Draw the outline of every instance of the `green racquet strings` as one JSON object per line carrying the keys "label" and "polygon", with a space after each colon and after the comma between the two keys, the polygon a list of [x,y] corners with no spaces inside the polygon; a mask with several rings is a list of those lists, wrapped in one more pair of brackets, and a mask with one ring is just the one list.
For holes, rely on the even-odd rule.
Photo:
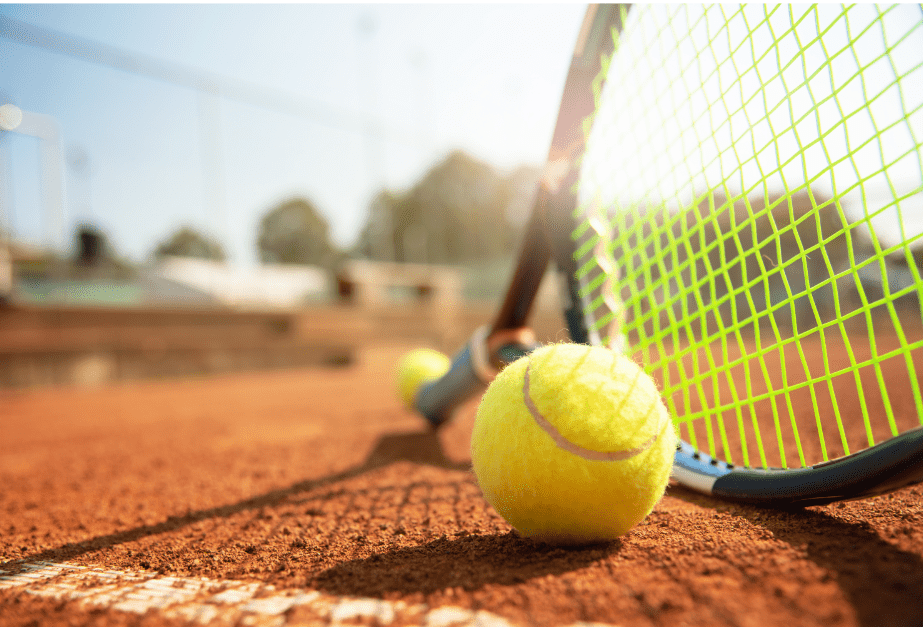
{"label": "green racquet strings", "polygon": [[877,6],[637,5],[627,11],[613,57],[606,60],[581,170],[577,229],[572,233],[584,308],[601,343],[618,346],[643,363],[660,384],[682,438],[711,455],[744,466],[802,467],[856,452],[921,424],[923,417],[923,125],[923,16],[919,5]]}

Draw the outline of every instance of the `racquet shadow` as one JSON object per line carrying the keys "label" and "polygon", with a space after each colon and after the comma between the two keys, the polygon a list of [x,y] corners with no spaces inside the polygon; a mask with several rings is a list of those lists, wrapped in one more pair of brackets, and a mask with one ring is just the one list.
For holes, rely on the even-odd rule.
{"label": "racquet shadow", "polygon": [[204,520],[227,518],[242,512],[276,506],[289,500],[296,495],[352,478],[399,461],[405,461],[452,470],[469,470],[470,462],[454,462],[445,455],[437,434],[434,430],[428,430],[386,434],[380,437],[362,464],[325,477],[301,481],[284,488],[273,490],[238,502],[216,507],[191,511],[181,515],[171,516],[158,523],[143,525],[109,534],[101,535],[77,542],[73,542],[4,562],[0,562],[0,571],[17,572],[24,563],[40,561],[58,562],[75,558],[85,554],[152,536],[175,531]]}
{"label": "racquet shadow", "polygon": [[[810,560],[827,571],[855,610],[858,624],[869,627],[883,625],[920,627],[923,623],[923,559],[917,554],[902,550],[884,539],[872,525],[862,520],[848,521],[831,513],[844,504],[834,504],[809,508],[768,508],[734,503],[734,514],[771,532],[775,538],[804,551]],[[703,507],[716,509],[720,506],[727,506],[729,502],[703,495],[674,484],[667,490],[669,495]],[[916,528],[916,524],[908,522],[907,528]]]}

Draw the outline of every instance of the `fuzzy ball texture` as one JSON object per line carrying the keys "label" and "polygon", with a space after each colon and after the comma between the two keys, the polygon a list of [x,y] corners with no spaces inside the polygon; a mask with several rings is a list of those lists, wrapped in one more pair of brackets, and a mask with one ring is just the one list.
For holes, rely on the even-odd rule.
{"label": "fuzzy ball texture", "polygon": [[471,452],[474,471],[488,503],[524,536],[553,544],[578,545],[617,539],[645,518],[661,498],[669,479],[677,439],[667,410],[653,380],[628,358],[604,348],[570,344],[548,345],[506,367],[494,380],[481,400],[472,435]]}
{"label": "fuzzy ball texture", "polygon": [[414,401],[417,393],[421,386],[442,376],[450,369],[451,361],[446,355],[431,349],[420,348],[407,353],[401,360],[398,367],[398,390],[401,398],[407,408],[413,408]]}

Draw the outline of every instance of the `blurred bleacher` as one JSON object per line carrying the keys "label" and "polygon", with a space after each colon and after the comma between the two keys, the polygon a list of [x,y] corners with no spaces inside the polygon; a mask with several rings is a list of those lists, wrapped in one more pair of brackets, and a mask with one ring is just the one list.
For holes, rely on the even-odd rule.
{"label": "blurred bleacher", "polygon": [[[12,291],[0,306],[0,388],[21,388],[61,384],[94,385],[141,378],[202,376],[239,371],[316,366],[339,366],[351,363],[365,344],[386,342],[428,346],[450,353],[458,349],[474,329],[490,322],[495,310],[495,301],[466,298],[467,273],[463,269],[443,266],[348,261],[330,278],[316,268],[262,268],[246,271],[223,268],[219,264],[186,259],[156,266],[127,268],[72,264],[50,258],[37,249],[11,248],[16,273]],[[536,322],[545,339],[563,339],[561,317],[553,303],[554,285],[548,281],[542,294]]]}

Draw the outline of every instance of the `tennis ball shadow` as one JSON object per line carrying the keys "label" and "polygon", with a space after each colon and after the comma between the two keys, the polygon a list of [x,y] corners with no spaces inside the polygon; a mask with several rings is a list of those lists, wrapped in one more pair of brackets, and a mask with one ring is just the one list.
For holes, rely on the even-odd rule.
{"label": "tennis ball shadow", "polygon": [[419,546],[402,548],[365,558],[344,562],[319,573],[309,584],[320,590],[339,595],[381,598],[390,594],[431,593],[452,588],[460,588],[471,592],[489,584],[514,585],[549,575],[559,575],[582,568],[618,551],[622,545],[620,541],[578,548],[563,548],[537,543],[511,532],[500,535],[473,535],[456,538],[440,538]]}

